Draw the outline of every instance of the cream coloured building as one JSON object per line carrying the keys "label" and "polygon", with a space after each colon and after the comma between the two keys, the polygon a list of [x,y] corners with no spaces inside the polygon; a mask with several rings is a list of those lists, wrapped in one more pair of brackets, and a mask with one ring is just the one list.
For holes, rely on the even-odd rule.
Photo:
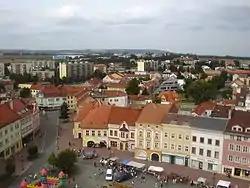
{"label": "cream coloured building", "polygon": [[144,160],[161,161],[162,159],[162,147],[161,149],[162,143],[162,126],[161,124],[164,119],[170,110],[172,105],[168,104],[158,104],[150,103],[143,108],[141,113],[136,122],[135,141],[135,158],[141,159]]}
{"label": "cream coloured building", "polygon": [[173,164],[189,166],[190,162],[190,158],[191,136],[191,129],[190,125],[193,118],[192,116],[188,116],[177,114],[168,114],[162,123],[163,128],[162,129],[162,162],[165,162]]}

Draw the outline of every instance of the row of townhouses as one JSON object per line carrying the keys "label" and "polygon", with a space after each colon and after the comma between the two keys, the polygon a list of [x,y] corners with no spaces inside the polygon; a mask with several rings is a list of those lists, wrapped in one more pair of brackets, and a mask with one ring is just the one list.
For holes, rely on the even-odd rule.
{"label": "row of townhouses", "polygon": [[99,101],[95,101],[89,103],[79,110],[74,120],[74,127],[73,132],[74,138],[82,139],[82,145],[85,147],[91,147],[96,144],[114,149],[134,151],[134,158],[145,160],[156,161],[188,166],[192,168],[219,173],[229,173],[233,176],[248,177],[249,173],[250,155],[250,124],[248,120],[250,112],[231,110],[227,117],[221,118],[178,114],[175,105],[167,104],[156,104],[152,103],[148,104],[142,109],[136,109],[105,104]]}
{"label": "row of townhouses", "polygon": [[34,101],[25,99],[14,99],[9,101],[5,102],[0,105],[0,158],[7,159],[12,155],[18,152],[23,148],[23,144],[27,143],[31,139],[32,139],[35,133],[39,130],[40,126],[40,122],[39,111]]}

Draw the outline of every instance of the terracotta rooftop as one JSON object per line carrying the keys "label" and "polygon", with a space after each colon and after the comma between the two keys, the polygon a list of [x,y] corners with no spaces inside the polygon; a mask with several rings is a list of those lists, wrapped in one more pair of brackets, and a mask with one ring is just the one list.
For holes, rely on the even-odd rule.
{"label": "terracotta rooftop", "polygon": [[87,82],[92,86],[95,87],[100,85],[101,83],[102,85],[102,80],[97,78],[92,78],[86,81]]}
{"label": "terracotta rooftop", "polygon": [[250,74],[250,70],[229,70],[229,69],[225,71],[229,74]]}
{"label": "terracotta rooftop", "polygon": [[164,96],[166,100],[167,101],[173,103],[179,102],[181,101],[180,97],[177,92],[173,91],[162,91],[159,95],[160,99],[161,98]]}
{"label": "terracotta rooftop", "polygon": [[229,106],[216,105],[213,110],[211,116],[212,117],[224,118],[228,118],[229,116],[230,111],[231,113],[232,108],[233,107]]}
{"label": "terracotta rooftop", "polygon": [[124,122],[131,126],[135,125],[135,123],[140,114],[141,110],[142,109],[135,109],[124,107],[122,107],[112,106],[110,114],[109,121],[108,119],[109,124],[114,124],[119,125]]}
{"label": "terracotta rooftop", "polygon": [[48,86],[44,86],[44,89],[43,87],[42,91],[44,95],[44,97],[66,97],[67,95],[66,91],[63,88],[54,86],[52,85]]}
{"label": "terracotta rooftop", "polygon": [[93,97],[96,98],[94,97],[99,98],[110,98],[121,97],[126,96],[128,95],[124,92],[120,91],[116,91],[102,90],[101,92],[97,91],[98,92],[93,92]]}
{"label": "terracotta rooftop", "polygon": [[89,111],[87,115],[82,121],[80,127],[84,129],[106,129],[108,126],[108,122],[111,109],[112,106],[106,105],[101,105]]}
{"label": "terracotta rooftop", "polygon": [[171,108],[172,105],[170,104],[161,104],[149,103],[151,104],[147,104],[143,109],[139,117],[138,118],[137,123],[141,123],[156,124],[160,124],[163,120]]}
{"label": "terracotta rooftop", "polygon": [[59,86],[59,88],[60,88],[66,92],[67,96],[76,96],[78,93],[83,92],[87,90],[85,87],[76,86],[66,85],[62,85],[64,86]]}
{"label": "terracotta rooftop", "polygon": [[44,87],[45,86],[40,83],[35,83],[37,84],[32,84],[30,88],[32,90],[42,90]]}
{"label": "terracotta rooftop", "polygon": [[192,112],[192,113],[196,113],[195,114],[200,116],[203,115],[206,110],[213,110],[216,104],[214,102],[210,101],[206,102],[204,102],[196,106]]}

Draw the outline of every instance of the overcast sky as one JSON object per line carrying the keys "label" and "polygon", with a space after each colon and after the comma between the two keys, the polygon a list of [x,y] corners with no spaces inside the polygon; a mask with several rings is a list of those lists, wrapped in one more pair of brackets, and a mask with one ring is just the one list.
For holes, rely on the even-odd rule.
{"label": "overcast sky", "polygon": [[205,54],[250,56],[250,0],[138,0],[0,0],[0,48],[31,49],[75,49],[140,48],[161,49],[176,52],[185,52]]}

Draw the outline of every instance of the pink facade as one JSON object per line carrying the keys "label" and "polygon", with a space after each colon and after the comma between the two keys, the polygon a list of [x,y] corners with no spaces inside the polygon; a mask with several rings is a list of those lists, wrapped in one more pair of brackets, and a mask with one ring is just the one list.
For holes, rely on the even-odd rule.
{"label": "pink facade", "polygon": [[230,173],[226,171],[228,170],[231,171],[231,175],[236,176],[241,176],[248,177],[248,176],[250,172],[250,141],[245,141],[246,137],[240,136],[226,135],[224,140],[223,149],[223,155],[222,164],[223,168],[222,169],[222,173]]}

